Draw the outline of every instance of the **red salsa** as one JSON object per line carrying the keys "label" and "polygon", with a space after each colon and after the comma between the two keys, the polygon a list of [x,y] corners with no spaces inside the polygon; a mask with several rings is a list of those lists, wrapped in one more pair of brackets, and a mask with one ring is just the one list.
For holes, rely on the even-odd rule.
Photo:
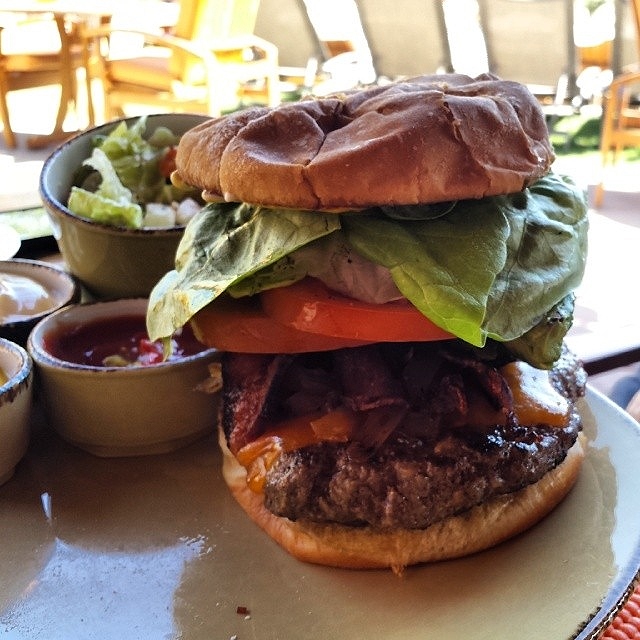
{"label": "red salsa", "polygon": [[[58,359],[79,364],[93,366],[145,366],[163,362],[163,349],[160,341],[153,342],[148,338],[144,316],[129,315],[90,322],[47,337],[44,346],[49,353]],[[167,360],[172,361],[203,351],[206,347],[197,341],[188,325],[173,335],[171,354]]]}

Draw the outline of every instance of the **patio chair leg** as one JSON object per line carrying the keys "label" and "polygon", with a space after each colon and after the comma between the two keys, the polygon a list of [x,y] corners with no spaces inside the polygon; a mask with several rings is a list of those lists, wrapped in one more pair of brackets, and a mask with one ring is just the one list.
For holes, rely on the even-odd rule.
{"label": "patio chair leg", "polygon": [[7,91],[6,82],[4,76],[4,70],[0,68],[0,120],[3,126],[3,135],[6,143],[9,148],[14,149],[17,145],[15,135],[11,127],[8,106],[6,99]]}
{"label": "patio chair leg", "polygon": [[604,185],[602,181],[597,184],[595,188],[594,199],[594,208],[600,208],[602,204],[603,200],[604,192]]}
{"label": "patio chair leg", "polygon": [[4,108],[2,108],[3,114],[2,112],[3,134],[6,145],[11,149],[15,149],[17,145],[15,135],[11,129],[8,117],[8,113],[4,114]]}

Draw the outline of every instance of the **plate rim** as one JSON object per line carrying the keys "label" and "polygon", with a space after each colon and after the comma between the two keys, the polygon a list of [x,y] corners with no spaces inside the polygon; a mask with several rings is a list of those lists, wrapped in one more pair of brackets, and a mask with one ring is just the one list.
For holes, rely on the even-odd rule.
{"label": "plate rim", "polygon": [[[604,596],[601,605],[588,619],[584,621],[582,627],[570,640],[595,640],[600,637],[624,609],[640,583],[640,536],[633,550],[628,568],[628,573],[617,576]],[[597,402],[601,402],[608,410],[613,411],[622,419],[624,425],[629,428],[636,438],[640,438],[640,425],[628,414],[602,392],[594,387],[591,383],[587,382],[584,400],[591,410],[591,397],[595,398]]]}

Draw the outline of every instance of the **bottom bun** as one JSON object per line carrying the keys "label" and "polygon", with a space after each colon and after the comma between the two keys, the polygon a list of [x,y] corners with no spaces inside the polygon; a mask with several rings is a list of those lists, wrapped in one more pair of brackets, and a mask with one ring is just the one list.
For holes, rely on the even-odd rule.
{"label": "bottom bun", "polygon": [[406,566],[465,556],[491,547],[526,530],[539,521],[564,499],[576,481],[584,458],[583,438],[582,433],[569,451],[564,461],[537,482],[513,493],[504,495],[423,529],[376,530],[369,527],[356,528],[343,525],[296,521],[274,515],[264,507],[263,496],[250,490],[246,483],[246,472],[228,449],[224,436],[220,429],[220,445],[223,452],[223,476],[234,497],[251,519],[288,552],[299,560],[328,566],[357,569],[390,568],[399,574]]}

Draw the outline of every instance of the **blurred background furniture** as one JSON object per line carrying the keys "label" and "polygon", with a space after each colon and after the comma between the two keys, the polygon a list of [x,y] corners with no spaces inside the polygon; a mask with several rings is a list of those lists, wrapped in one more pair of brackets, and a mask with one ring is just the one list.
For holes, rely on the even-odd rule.
{"label": "blurred background furniture", "polygon": [[278,51],[276,46],[253,33],[260,0],[180,0],[177,23],[157,32],[132,29],[114,24],[84,31],[89,81],[97,79],[103,89],[105,120],[126,114],[126,108],[132,105],[143,105],[166,110],[200,112],[214,116],[237,107],[245,101],[255,101],[274,106],[279,102]]}
{"label": "blurred background furniture", "polygon": [[[358,5],[355,0],[300,0],[299,4],[302,14],[308,21],[316,49],[316,56],[309,59],[306,69],[307,74],[311,74],[315,63],[317,80],[313,81],[315,94],[320,95],[374,83],[378,76],[374,66],[373,58],[365,28],[360,15]],[[309,83],[309,76],[304,83]]]}
{"label": "blurred background furniture", "polygon": [[[490,71],[504,78],[515,80],[527,85],[543,104],[557,112],[561,106],[569,103],[576,94],[577,58],[573,29],[574,7],[573,0],[478,0],[481,28],[485,37],[488,67]],[[545,56],[540,53],[545,51],[554,51],[551,65]],[[544,21],[539,19],[541,6],[544,12]],[[528,60],[526,66],[520,62],[524,59]]]}
{"label": "blurred background furniture", "polygon": [[37,146],[39,142],[47,144],[58,136],[63,136],[63,125],[70,102],[75,106],[78,88],[76,72],[82,65],[82,50],[76,22],[62,14],[44,13],[8,13],[0,13],[0,114],[5,142],[9,148],[16,148],[16,137],[11,125],[8,97],[9,92],[50,85],[61,85],[61,95],[53,132],[46,140],[30,140],[31,146]]}
{"label": "blurred background furniture", "polygon": [[[260,6],[266,9],[258,16],[257,27],[261,30],[274,29],[286,21],[292,25],[296,15],[302,19],[296,27],[302,45],[299,52],[307,52],[307,64],[300,67],[281,67],[281,79],[296,82],[301,93],[312,92],[316,95],[324,95],[374,83],[383,83],[391,79],[452,70],[451,56],[442,0],[423,2],[407,14],[392,3],[381,3],[377,0],[283,0],[284,4],[294,2],[298,10],[269,14],[269,24],[264,17],[271,0],[263,0]],[[283,41],[278,39],[279,49],[286,57],[281,56],[281,62],[290,63]],[[271,37],[278,37],[274,32],[268,31]]]}
{"label": "blurred background furniture", "polygon": [[602,170],[600,181],[596,186],[594,197],[594,206],[599,207],[603,204],[606,174],[610,166],[614,165],[620,154],[627,147],[640,147],[640,0],[630,0],[634,25],[636,32],[637,43],[638,63],[616,75],[613,79],[605,97],[603,108],[600,148],[601,152]]}

